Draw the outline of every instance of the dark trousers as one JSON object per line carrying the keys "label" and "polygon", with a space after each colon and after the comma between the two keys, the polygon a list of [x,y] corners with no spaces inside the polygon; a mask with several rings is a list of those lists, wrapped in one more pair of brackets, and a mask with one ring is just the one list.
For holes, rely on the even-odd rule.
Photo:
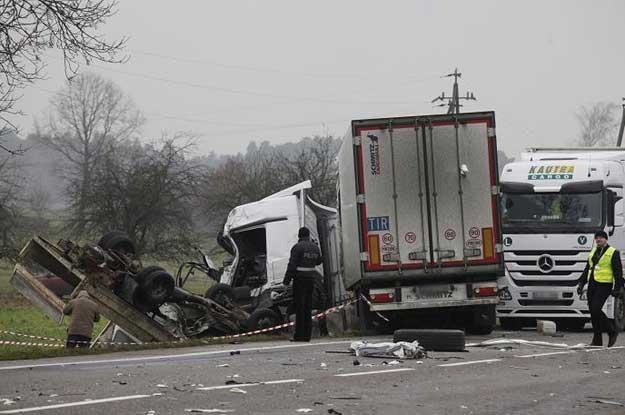
{"label": "dark trousers", "polygon": [[614,322],[608,318],[602,310],[602,308],[613,290],[613,283],[599,283],[592,280],[589,283],[587,292],[588,304],[591,316],[591,321],[593,328],[593,332],[596,334],[600,334],[604,332],[611,333],[615,332]]}
{"label": "dark trousers", "polygon": [[68,335],[66,344],[66,348],[77,348],[75,347],[82,348],[89,347],[90,345],[91,338],[89,337],[84,336],[80,335]]}
{"label": "dark trousers", "polygon": [[311,337],[312,327],[312,298],[314,283],[314,278],[296,277],[293,284],[293,299],[295,307],[295,311],[296,319],[294,339],[300,341],[309,341]]}

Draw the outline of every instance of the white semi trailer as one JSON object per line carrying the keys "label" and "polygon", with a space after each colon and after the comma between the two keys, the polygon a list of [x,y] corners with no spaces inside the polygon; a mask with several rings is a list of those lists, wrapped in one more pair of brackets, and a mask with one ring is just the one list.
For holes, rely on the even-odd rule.
{"label": "white semi trailer", "polygon": [[[590,318],[586,298],[576,295],[576,287],[593,245],[593,234],[600,229],[609,233],[609,243],[622,252],[625,248],[625,216],[623,200],[623,187],[625,183],[625,150],[621,148],[533,148],[522,154],[520,161],[506,164],[501,175],[503,240],[506,271],[499,281],[500,303],[496,311],[503,328],[517,329],[521,326],[534,323],[537,318],[556,319],[560,325],[574,329],[582,328]],[[622,328],[624,319],[622,298],[614,302],[615,319]]]}
{"label": "white semi trailer", "polygon": [[383,314],[393,326],[410,326],[411,320],[437,327],[456,325],[475,333],[489,333],[495,324],[495,307],[498,301],[496,280],[503,272],[498,195],[498,172],[496,158],[495,116],[493,112],[417,116],[359,120],[353,121],[339,152],[339,212],[342,259],[341,271],[346,288],[367,299],[370,306],[361,301],[360,320],[368,327],[376,317],[372,311]]}

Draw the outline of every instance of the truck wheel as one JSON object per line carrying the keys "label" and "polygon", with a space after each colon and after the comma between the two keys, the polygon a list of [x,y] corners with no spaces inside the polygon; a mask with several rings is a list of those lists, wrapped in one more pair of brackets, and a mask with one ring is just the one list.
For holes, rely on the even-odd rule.
{"label": "truck wheel", "polygon": [[260,308],[252,312],[248,319],[246,323],[246,327],[250,330],[257,330],[274,327],[282,323],[282,319],[278,313],[271,309],[265,308]]}
{"label": "truck wheel", "polygon": [[219,283],[212,286],[207,290],[205,294],[205,298],[208,298],[214,301],[223,306],[226,306],[232,303],[234,303],[235,299],[234,292],[231,286],[221,283]]}
{"label": "truck wheel", "polygon": [[135,281],[139,284],[141,284],[147,276],[156,271],[163,271],[167,272],[162,267],[158,266],[149,266],[142,269],[134,276]]}
{"label": "truck wheel", "polygon": [[125,255],[132,256],[136,255],[136,249],[134,244],[126,234],[122,232],[118,231],[115,231],[104,234],[100,239],[97,245],[106,250],[111,250]]}
{"label": "truck wheel", "polygon": [[394,332],[393,341],[397,342],[401,341],[408,342],[418,341],[424,349],[434,351],[465,351],[465,335],[463,331],[459,330],[436,330],[414,329],[401,329]]}
{"label": "truck wheel", "polygon": [[501,328],[505,330],[512,331],[517,331],[521,329],[522,325],[520,319],[514,318],[500,318],[499,320]]}
{"label": "truck wheel", "polygon": [[496,314],[495,305],[484,306],[476,307],[473,311],[468,325],[467,326],[467,333],[478,335],[487,335],[492,332],[496,323]]}
{"label": "truck wheel", "polygon": [[163,270],[155,270],[143,278],[138,288],[139,292],[139,296],[143,302],[153,306],[159,306],[169,298],[173,292],[175,287],[175,280],[170,274]]}

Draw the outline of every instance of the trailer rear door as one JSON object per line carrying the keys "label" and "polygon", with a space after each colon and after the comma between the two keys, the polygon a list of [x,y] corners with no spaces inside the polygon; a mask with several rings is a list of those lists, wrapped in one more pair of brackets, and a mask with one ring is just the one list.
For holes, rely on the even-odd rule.
{"label": "trailer rear door", "polygon": [[359,121],[353,122],[353,130],[360,143],[357,161],[358,191],[360,195],[361,239],[367,253],[365,271],[424,269],[459,267],[466,269],[480,265],[501,263],[495,247],[499,240],[497,200],[493,190],[497,183],[496,146],[494,131],[494,113],[480,113]]}

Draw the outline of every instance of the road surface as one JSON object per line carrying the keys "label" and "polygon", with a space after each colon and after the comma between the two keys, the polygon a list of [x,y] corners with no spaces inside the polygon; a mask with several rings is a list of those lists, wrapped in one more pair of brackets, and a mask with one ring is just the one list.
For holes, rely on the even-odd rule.
{"label": "road surface", "polygon": [[[429,353],[428,358],[387,365],[384,359],[359,358],[360,365],[354,366],[354,356],[327,351],[345,351],[352,340],[318,339],[309,344],[291,343],[282,341],[119,353],[104,355],[0,363],[0,414],[24,413],[61,414],[186,414],[192,409],[216,410],[208,413],[258,414],[519,414],[623,414],[625,399],[625,335],[614,348],[589,351],[564,351],[538,347],[488,348],[471,348],[465,353]],[[492,336],[470,337],[467,341],[479,341],[500,336],[572,344],[589,342],[590,333],[565,333],[563,337],[545,337],[533,332],[495,332]]]}

